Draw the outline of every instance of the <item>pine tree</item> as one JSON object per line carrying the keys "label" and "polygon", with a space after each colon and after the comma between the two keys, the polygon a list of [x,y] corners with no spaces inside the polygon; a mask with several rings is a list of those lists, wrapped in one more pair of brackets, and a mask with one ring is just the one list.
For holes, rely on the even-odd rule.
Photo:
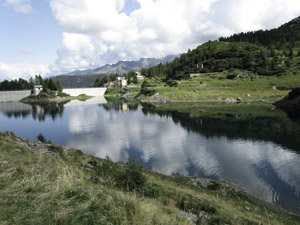
{"label": "pine tree", "polygon": [[56,80],[56,87],[59,92],[62,92],[63,88],[62,84],[61,84],[60,80]]}
{"label": "pine tree", "polygon": [[293,58],[293,50],[294,49],[290,48],[289,57],[292,58]]}

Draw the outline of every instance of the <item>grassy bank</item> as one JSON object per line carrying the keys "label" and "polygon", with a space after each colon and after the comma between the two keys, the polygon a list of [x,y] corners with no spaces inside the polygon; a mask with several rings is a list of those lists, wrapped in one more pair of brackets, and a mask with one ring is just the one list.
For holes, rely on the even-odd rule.
{"label": "grassy bank", "polygon": [[[239,99],[246,102],[261,101],[274,102],[279,100],[286,96],[289,90],[281,90],[287,87],[295,87],[300,86],[300,75],[297,69],[294,67],[284,75],[272,76],[260,76],[248,71],[236,70],[212,73],[203,73],[196,77],[177,80],[166,81],[164,77],[146,78],[147,82],[146,93],[140,92],[142,88],[125,88],[129,91],[126,96],[128,98],[138,97],[141,101],[147,101],[158,102],[162,101],[185,102],[195,102],[199,101],[206,102],[235,102]],[[122,89],[110,90],[105,94],[114,95],[117,93],[122,96]],[[292,62],[295,64],[299,63],[297,58]]]}
{"label": "grassy bank", "polygon": [[170,177],[143,170],[137,165],[130,161],[126,165],[113,163],[108,159],[99,159],[66,147],[30,141],[16,137],[11,133],[0,133],[0,224],[299,224],[300,218],[282,211],[251,196],[232,184],[190,177]]}

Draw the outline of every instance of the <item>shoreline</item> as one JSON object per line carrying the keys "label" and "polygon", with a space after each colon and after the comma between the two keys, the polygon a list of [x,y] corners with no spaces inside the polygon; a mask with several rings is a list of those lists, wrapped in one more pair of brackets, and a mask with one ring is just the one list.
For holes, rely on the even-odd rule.
{"label": "shoreline", "polygon": [[56,102],[58,103],[68,101],[75,100],[84,101],[94,97],[95,96],[91,96],[83,95],[85,96],[80,95],[82,96],[71,96],[65,97],[47,98],[40,99],[36,98],[28,98],[20,100],[19,102],[26,103],[41,103],[52,102]]}
{"label": "shoreline", "polygon": [[[173,218],[192,222],[178,224],[192,224],[199,220],[212,222],[217,217],[219,221],[231,221],[231,224],[239,224],[243,221],[256,223],[260,222],[272,224],[297,224],[300,219],[299,215],[287,211],[261,199],[240,186],[227,181],[219,181],[197,177],[177,177],[164,175],[156,172],[145,170],[140,170],[146,180],[145,187],[132,192],[122,188],[122,182],[118,183],[119,173],[127,172],[129,167],[121,163],[113,163],[109,158],[103,159],[90,155],[85,154],[78,150],[69,147],[36,141],[32,141],[15,136],[12,132],[0,132],[0,178],[2,182],[0,194],[7,201],[8,196],[2,193],[3,188],[11,188],[19,182],[24,184],[22,189],[13,188],[13,196],[17,199],[24,195],[23,188],[28,186],[26,179],[35,180],[30,193],[34,196],[35,201],[41,201],[41,205],[46,203],[40,197],[49,193],[47,185],[58,185],[62,182],[67,182],[71,179],[82,179],[83,183],[74,182],[74,188],[82,188],[78,195],[82,195],[86,189],[101,190],[109,193],[113,196],[128,196],[127,198],[133,198],[137,208],[142,204],[154,204],[158,207],[168,207]],[[54,194],[51,201],[57,201],[57,205],[64,204]],[[65,171],[70,171],[71,174],[61,180]],[[81,200],[67,207],[72,208],[81,203]],[[115,204],[122,200],[118,197],[113,197]],[[9,213],[11,209],[4,207],[4,212]],[[66,189],[62,187],[61,191],[65,192],[72,187]],[[40,189],[41,185],[46,185],[44,195],[44,188]],[[16,214],[15,217],[21,217],[23,214]],[[39,187],[34,186],[40,182]],[[35,172],[31,173],[31,167]],[[52,171],[51,175],[46,171]],[[21,207],[18,203],[15,207]],[[111,175],[118,171],[116,175]],[[95,196],[93,201],[97,201]]]}

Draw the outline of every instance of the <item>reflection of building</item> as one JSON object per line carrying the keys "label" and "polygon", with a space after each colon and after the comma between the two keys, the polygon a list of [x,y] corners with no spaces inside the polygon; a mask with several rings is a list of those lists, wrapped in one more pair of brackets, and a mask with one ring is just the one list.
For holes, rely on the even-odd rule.
{"label": "reflection of building", "polygon": [[116,83],[118,84],[115,86],[121,87],[125,87],[127,84],[126,78],[124,77],[117,77]]}
{"label": "reflection of building", "polygon": [[122,111],[125,112],[128,110],[128,105],[125,103],[123,103],[122,106]]}
{"label": "reflection of building", "polygon": [[43,89],[42,85],[34,85],[33,90],[33,95],[36,96],[40,93]]}

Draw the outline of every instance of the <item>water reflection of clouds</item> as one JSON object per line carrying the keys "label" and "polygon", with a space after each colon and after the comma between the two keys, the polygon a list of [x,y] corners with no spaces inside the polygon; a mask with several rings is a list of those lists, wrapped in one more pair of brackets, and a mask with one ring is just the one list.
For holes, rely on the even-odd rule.
{"label": "water reflection of clouds", "polygon": [[[287,151],[271,142],[243,140],[233,141],[225,138],[212,139],[208,139],[196,133],[190,132],[173,122],[171,118],[162,118],[156,115],[145,117],[140,110],[135,112],[123,113],[113,110],[107,111],[94,107],[85,107],[70,113],[69,126],[70,131],[73,135],[69,137],[67,144],[80,149],[87,153],[103,158],[107,155],[115,161],[120,161],[130,157],[137,156],[142,159],[149,168],[155,171],[170,175],[174,174],[185,175],[202,175],[208,177],[212,177],[231,181],[242,185],[266,200],[271,201],[273,196],[271,184],[268,177],[264,177],[263,170],[270,167],[274,170],[275,175],[279,177],[282,181],[292,187],[298,194],[300,187],[300,164],[299,156],[291,151]],[[259,175],[256,168],[262,168]]]}

